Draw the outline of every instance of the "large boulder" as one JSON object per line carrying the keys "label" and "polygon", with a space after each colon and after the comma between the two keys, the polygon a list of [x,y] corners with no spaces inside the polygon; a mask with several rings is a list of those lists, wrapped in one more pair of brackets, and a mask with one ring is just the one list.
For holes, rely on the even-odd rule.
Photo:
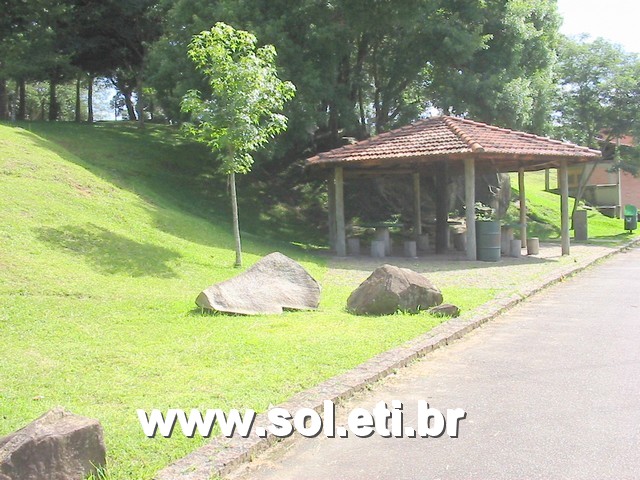
{"label": "large boulder", "polygon": [[200,293],[196,300],[198,306],[205,309],[228,313],[241,314],[277,314],[282,313],[283,309],[294,310],[312,310],[317,308],[320,300],[320,286],[316,281],[303,267],[293,260],[278,252],[274,252],[264,257],[243,273],[231,279],[211,286]]}
{"label": "large boulder", "polygon": [[98,421],[70,413],[59,407],[48,412],[25,427],[7,436],[0,439],[0,480],[82,480],[97,472],[96,468],[104,467],[106,463],[106,454],[102,427]]}
{"label": "large boulder", "polygon": [[377,315],[392,314],[398,311],[405,311],[414,313],[441,304],[443,300],[440,290],[431,283],[426,277],[412,270],[389,265],[383,265],[375,270],[349,297],[347,301],[347,309],[354,314]]}

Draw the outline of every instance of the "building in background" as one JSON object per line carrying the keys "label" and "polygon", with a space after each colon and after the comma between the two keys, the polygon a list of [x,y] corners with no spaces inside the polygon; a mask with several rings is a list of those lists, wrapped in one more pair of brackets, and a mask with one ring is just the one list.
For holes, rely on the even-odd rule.
{"label": "building in background", "polygon": [[[615,170],[613,160],[598,162],[594,167],[593,163],[571,166],[568,171],[570,195],[575,196],[577,192],[582,179],[589,175],[582,197],[587,202],[606,215],[615,218],[621,218],[621,214],[625,205],[633,205],[640,208],[640,178],[636,177],[630,173],[619,169]],[[617,147],[632,147],[636,146],[634,139],[627,136],[615,141]]]}

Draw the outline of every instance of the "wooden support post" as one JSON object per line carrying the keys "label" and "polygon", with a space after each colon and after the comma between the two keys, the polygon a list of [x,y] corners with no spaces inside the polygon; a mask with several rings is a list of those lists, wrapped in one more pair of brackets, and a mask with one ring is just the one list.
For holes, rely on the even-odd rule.
{"label": "wooden support post", "polygon": [[520,226],[520,233],[521,247],[524,248],[526,247],[527,235],[527,213],[526,200],[525,189],[524,172],[524,168],[520,167],[518,172],[519,194]]}
{"label": "wooden support post", "polygon": [[561,160],[558,172],[561,198],[561,233],[562,255],[570,255],[570,242],[569,219],[569,206],[568,183],[568,177],[567,160]]}
{"label": "wooden support post", "polygon": [[335,177],[331,176],[327,181],[328,193],[328,216],[329,238],[329,245],[331,250],[336,251],[336,241],[337,237],[336,226],[336,200]]}
{"label": "wooden support post", "polygon": [[412,173],[413,181],[414,208],[414,238],[417,242],[422,232],[421,205],[420,178],[420,173]]}
{"label": "wooden support post", "polygon": [[335,167],[335,207],[336,229],[336,252],[339,257],[346,257],[346,232],[345,225],[344,202],[344,192],[343,171],[343,167]]}
{"label": "wooden support post", "polygon": [[448,178],[446,164],[443,162],[437,165],[435,178],[436,210],[436,232],[435,245],[436,253],[446,253],[449,244],[448,239],[449,235],[448,218],[449,203],[448,186],[447,187]]}
{"label": "wooden support post", "polygon": [[466,249],[467,259],[474,261],[477,259],[475,218],[475,160],[471,158],[464,160],[465,182],[465,194],[466,216]]}

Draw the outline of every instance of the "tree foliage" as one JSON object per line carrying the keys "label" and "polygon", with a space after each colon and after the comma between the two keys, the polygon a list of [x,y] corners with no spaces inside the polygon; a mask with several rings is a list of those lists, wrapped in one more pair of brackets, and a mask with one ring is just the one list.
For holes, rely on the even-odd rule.
{"label": "tree foliage", "polygon": [[551,126],[551,114],[556,92],[554,77],[560,20],[555,0],[487,0],[483,12],[482,33],[487,40],[484,48],[476,50],[468,60],[462,56],[454,58],[448,63],[442,62],[433,66],[433,80],[428,91],[436,106],[451,113],[467,115],[478,120],[511,128],[524,129],[539,133],[549,133]]}
{"label": "tree foliage", "polygon": [[640,61],[636,55],[627,53],[619,46],[599,38],[589,42],[587,38],[575,39],[564,39],[560,49],[559,75],[561,90],[558,107],[558,119],[563,137],[594,148],[600,147],[598,140],[606,131],[607,141],[627,135],[638,135],[638,120],[640,116]]}
{"label": "tree foliage", "polygon": [[194,37],[189,47],[189,57],[207,80],[210,92],[205,97],[200,91],[192,90],[187,93],[182,102],[182,109],[192,115],[193,123],[185,124],[185,130],[198,141],[203,143],[220,156],[222,172],[230,176],[234,229],[236,240],[236,266],[242,264],[235,192],[235,174],[250,172],[253,162],[253,153],[287,128],[287,118],[281,112],[286,102],[294,97],[295,89],[294,84],[279,79],[275,65],[276,51],[272,44],[258,47],[256,37],[249,32],[237,30],[226,24],[219,22],[211,30],[202,32]]}

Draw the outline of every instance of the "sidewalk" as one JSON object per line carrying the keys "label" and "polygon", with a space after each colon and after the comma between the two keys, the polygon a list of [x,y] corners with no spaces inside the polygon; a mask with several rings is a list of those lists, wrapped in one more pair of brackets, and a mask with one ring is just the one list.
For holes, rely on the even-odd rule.
{"label": "sidewalk", "polygon": [[463,408],[468,416],[460,422],[459,437],[417,438],[402,437],[386,438],[376,434],[367,438],[328,438],[323,435],[313,439],[301,439],[286,448],[276,448],[230,475],[234,479],[269,480],[305,479],[336,480],[345,478],[374,480],[471,479],[636,479],[640,470],[640,408],[638,402],[640,391],[640,249],[636,248],[599,266],[543,292],[531,301],[524,302],[454,345],[440,350],[355,396],[339,408],[336,416],[338,425],[344,425],[348,412],[356,407],[371,410],[379,401],[401,400],[404,404],[404,426],[417,425],[417,403],[422,400],[438,410]]}
{"label": "sidewalk", "polygon": [[[374,259],[367,257],[349,257],[345,259],[331,259],[328,277],[331,281],[355,287],[379,265],[388,263],[426,273],[439,287],[474,285],[495,289],[498,298],[471,312],[466,312],[459,318],[450,320],[399,347],[377,356],[348,372],[333,378],[295,396],[280,406],[292,411],[305,407],[321,410],[323,400],[344,401],[373,383],[430,352],[455,340],[514,306],[527,297],[552,284],[586,268],[598,260],[623,250],[629,246],[593,245],[572,245],[571,256],[561,257],[559,245],[541,244],[540,254],[534,257],[506,258],[496,263],[466,261],[461,254],[422,257],[416,260],[397,257]],[[158,480],[205,480],[214,475],[224,475],[274,444],[278,440],[272,436],[263,439],[253,435],[249,439],[236,438],[214,438],[211,442],[159,472],[154,478]],[[265,415],[259,415],[253,428],[269,425]]]}

